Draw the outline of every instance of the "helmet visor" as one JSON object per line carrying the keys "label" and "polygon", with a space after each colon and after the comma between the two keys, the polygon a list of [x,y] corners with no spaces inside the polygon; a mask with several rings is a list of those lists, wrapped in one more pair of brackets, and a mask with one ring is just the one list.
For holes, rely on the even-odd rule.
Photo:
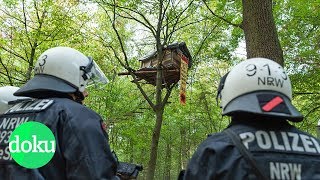
{"label": "helmet visor", "polygon": [[94,86],[96,88],[102,88],[109,82],[107,78],[103,72],[97,64],[92,59],[92,67],[89,73],[90,78],[89,79],[87,85],[87,87]]}

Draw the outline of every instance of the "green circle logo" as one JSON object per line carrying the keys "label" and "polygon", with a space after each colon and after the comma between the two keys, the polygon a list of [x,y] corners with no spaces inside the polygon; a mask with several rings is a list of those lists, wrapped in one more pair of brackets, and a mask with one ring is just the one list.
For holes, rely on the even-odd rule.
{"label": "green circle logo", "polygon": [[17,127],[12,133],[9,140],[9,150],[12,157],[18,164],[26,168],[31,168],[29,169],[37,168],[41,167],[47,164],[52,158],[54,154],[56,149],[56,145],[55,138],[51,130],[45,125],[38,122],[31,121],[24,123]]}

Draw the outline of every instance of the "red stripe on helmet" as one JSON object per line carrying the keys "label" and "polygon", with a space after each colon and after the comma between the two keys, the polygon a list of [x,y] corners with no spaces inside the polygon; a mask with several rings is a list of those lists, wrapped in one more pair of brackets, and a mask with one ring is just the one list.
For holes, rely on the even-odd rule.
{"label": "red stripe on helmet", "polygon": [[274,98],[262,107],[263,110],[267,112],[271,111],[273,109],[281,103],[283,102],[283,99],[280,97],[278,96]]}

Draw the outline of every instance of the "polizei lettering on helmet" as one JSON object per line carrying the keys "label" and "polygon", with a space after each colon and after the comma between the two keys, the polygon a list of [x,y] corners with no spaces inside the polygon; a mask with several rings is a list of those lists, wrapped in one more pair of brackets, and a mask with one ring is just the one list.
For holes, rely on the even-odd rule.
{"label": "polizei lettering on helmet", "polygon": [[19,152],[27,153],[31,152],[50,153],[50,152],[53,153],[55,152],[55,141],[37,141],[37,137],[36,135],[32,135],[32,142],[26,140],[21,142],[18,140],[20,140],[18,135],[15,135],[14,138],[16,138],[12,141],[10,141],[9,146],[10,152],[14,153]]}
{"label": "polizei lettering on helmet", "polygon": [[255,132],[246,132],[239,134],[240,137],[245,147],[250,150],[253,146],[251,145],[257,145],[260,150],[279,151],[302,153],[320,154],[320,146],[318,141],[314,138],[310,136],[304,134],[300,134],[291,132],[285,132],[265,131],[260,130]]}

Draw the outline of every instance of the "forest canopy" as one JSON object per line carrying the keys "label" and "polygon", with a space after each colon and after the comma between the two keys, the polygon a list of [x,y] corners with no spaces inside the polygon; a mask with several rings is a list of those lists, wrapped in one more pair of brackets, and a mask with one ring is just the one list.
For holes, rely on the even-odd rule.
{"label": "forest canopy", "polygon": [[[49,48],[57,46],[66,46],[74,48],[95,59],[110,81],[103,89],[89,88],[90,94],[85,104],[100,114],[106,123],[111,147],[117,154],[119,160],[141,164],[148,169],[151,141],[157,118],[157,102],[162,106],[161,125],[154,177],[158,179],[175,179],[181,169],[185,168],[188,161],[197,146],[209,134],[221,131],[228,125],[230,119],[221,116],[221,110],[215,99],[220,78],[234,65],[247,58],[245,35],[242,27],[243,15],[243,7],[241,1],[223,0],[202,1],[198,0],[161,0],[157,1],[139,0],[96,0],[92,1],[10,0],[0,0],[0,86],[11,85],[20,87],[32,77],[34,64],[42,52]],[[320,114],[320,0],[273,0],[272,5],[272,13],[283,55],[283,64],[289,75],[293,86],[293,103],[305,117],[304,121],[294,125],[316,136],[316,128]],[[132,75],[118,76],[122,72],[139,69],[140,65],[139,59],[154,51],[160,50],[165,46],[176,42],[185,42],[193,59],[192,67],[188,71],[186,94],[186,105],[179,104],[179,84],[161,89],[162,95],[158,96],[154,86],[144,82],[136,83]],[[140,179],[147,178],[145,169],[141,174]]]}

